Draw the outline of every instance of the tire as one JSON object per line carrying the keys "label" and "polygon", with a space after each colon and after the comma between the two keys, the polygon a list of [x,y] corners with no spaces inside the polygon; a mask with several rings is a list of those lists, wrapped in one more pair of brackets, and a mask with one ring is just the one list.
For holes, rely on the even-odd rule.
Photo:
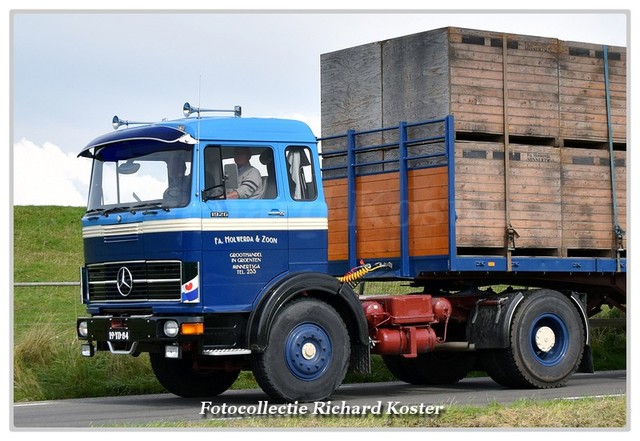
{"label": "tire", "polygon": [[239,374],[239,370],[230,371],[218,370],[214,369],[200,370],[194,369],[194,360],[192,354],[184,354],[182,359],[168,359],[162,354],[150,353],[150,360],[153,372],[160,383],[170,392],[176,395],[187,398],[196,397],[209,397],[216,396],[224,392],[230,388],[237,378]]}
{"label": "tire", "polygon": [[252,358],[253,373],[262,390],[275,401],[298,402],[320,401],[329,397],[342,382],[346,374],[350,355],[350,340],[345,324],[337,312],[329,305],[319,300],[307,298],[290,303],[277,315],[271,328],[267,347],[263,353],[254,354]]}
{"label": "tire", "polygon": [[541,290],[525,297],[514,313],[510,328],[509,345],[506,349],[491,349],[478,351],[481,362],[488,375],[499,384],[513,388],[553,388],[562,386],[577,369],[583,354],[585,343],[585,332],[578,310],[565,295],[550,290]]}
{"label": "tire", "polygon": [[396,378],[409,384],[422,385],[441,385],[454,384],[463,379],[475,364],[476,359],[475,354],[468,352],[455,352],[438,351],[420,354],[415,358],[405,358],[401,356],[382,356],[383,360],[386,366],[389,370]]}

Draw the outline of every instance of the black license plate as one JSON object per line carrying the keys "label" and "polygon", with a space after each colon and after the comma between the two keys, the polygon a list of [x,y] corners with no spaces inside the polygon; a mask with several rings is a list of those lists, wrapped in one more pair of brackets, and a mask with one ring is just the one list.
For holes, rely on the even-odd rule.
{"label": "black license plate", "polygon": [[129,330],[127,329],[110,329],[108,332],[108,340],[111,341],[128,341],[129,339]]}

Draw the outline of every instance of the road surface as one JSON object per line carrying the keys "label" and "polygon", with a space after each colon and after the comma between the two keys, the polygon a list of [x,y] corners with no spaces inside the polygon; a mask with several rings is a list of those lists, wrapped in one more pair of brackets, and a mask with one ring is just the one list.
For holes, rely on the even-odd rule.
{"label": "road surface", "polygon": [[504,404],[523,399],[542,400],[625,395],[627,391],[626,371],[607,371],[593,374],[576,374],[570,379],[565,387],[545,390],[530,389],[526,390],[507,389],[498,385],[488,378],[467,378],[456,384],[447,386],[414,386],[399,382],[352,384],[343,385],[332,396],[330,402],[314,403],[301,403],[287,407],[270,401],[261,390],[231,390],[217,397],[205,399],[186,399],[167,394],[75,399],[22,403],[15,403],[13,407],[13,429],[111,427],[143,427],[147,423],[158,421],[201,421],[206,418],[231,418],[272,415],[280,413],[314,415],[330,412],[339,414],[347,412],[386,413],[436,412],[453,404],[481,405],[498,402]]}

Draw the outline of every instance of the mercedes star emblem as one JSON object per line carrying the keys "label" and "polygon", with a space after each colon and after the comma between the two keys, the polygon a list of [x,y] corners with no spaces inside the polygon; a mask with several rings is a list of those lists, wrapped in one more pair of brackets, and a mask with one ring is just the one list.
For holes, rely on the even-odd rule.
{"label": "mercedes star emblem", "polygon": [[119,293],[124,297],[128,296],[131,292],[133,287],[133,277],[129,269],[123,266],[118,270],[116,284]]}

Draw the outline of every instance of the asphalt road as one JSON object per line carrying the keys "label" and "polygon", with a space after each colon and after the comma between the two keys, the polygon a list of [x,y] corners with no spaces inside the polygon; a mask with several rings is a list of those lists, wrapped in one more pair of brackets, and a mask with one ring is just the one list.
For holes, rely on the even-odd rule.
{"label": "asphalt road", "polygon": [[623,395],[627,393],[626,371],[608,371],[592,374],[576,374],[570,379],[565,387],[546,390],[518,390],[501,387],[488,378],[467,378],[454,385],[437,387],[433,386],[414,386],[399,382],[373,383],[343,385],[334,394],[329,402],[300,404],[287,407],[270,401],[261,390],[228,391],[221,395],[210,399],[183,399],[170,394],[75,399],[25,403],[16,403],[13,407],[13,430],[57,428],[117,427],[124,425],[128,427],[140,427],[145,423],[157,421],[200,421],[205,418],[234,418],[250,416],[274,415],[280,413],[314,415],[363,411],[367,413],[436,413],[452,404],[482,405],[495,402],[508,403],[522,399],[544,400],[564,398],[615,396]]}

